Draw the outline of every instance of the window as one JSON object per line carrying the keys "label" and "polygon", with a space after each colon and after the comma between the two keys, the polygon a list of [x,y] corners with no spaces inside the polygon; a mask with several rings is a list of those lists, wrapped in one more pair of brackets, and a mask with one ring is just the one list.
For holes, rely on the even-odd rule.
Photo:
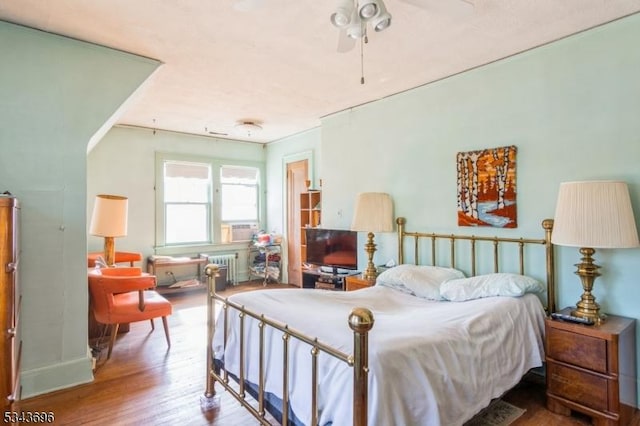
{"label": "window", "polygon": [[199,158],[159,153],[156,156],[156,178],[158,183],[156,189],[156,249],[160,254],[166,246],[165,251],[175,253],[197,247],[197,251],[206,250],[204,246],[237,241],[247,241],[259,227],[263,209],[261,182],[263,171],[262,163]]}
{"label": "window", "polygon": [[220,173],[221,189],[221,207],[222,211],[221,218],[223,222],[231,222],[235,221],[254,222],[258,222],[258,169],[251,167],[223,166]]}
{"label": "window", "polygon": [[207,243],[211,242],[209,227],[211,221],[210,204],[211,184],[211,172],[209,164],[171,161],[165,161],[163,177],[164,189],[164,227],[166,244]]}

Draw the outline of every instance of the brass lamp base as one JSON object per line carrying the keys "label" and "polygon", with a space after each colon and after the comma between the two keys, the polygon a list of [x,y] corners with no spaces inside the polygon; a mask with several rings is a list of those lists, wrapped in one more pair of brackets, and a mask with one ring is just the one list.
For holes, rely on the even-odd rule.
{"label": "brass lamp base", "polygon": [[377,275],[377,271],[373,262],[373,257],[376,250],[376,245],[374,242],[374,235],[372,232],[368,232],[368,239],[365,245],[365,250],[368,255],[368,260],[367,267],[365,271],[362,275],[363,279],[372,281],[376,279]]}
{"label": "brass lamp base", "polygon": [[581,263],[575,265],[577,268],[575,274],[579,276],[583,287],[584,292],[581,296],[581,300],[576,304],[576,308],[572,310],[571,315],[592,320],[597,323],[601,323],[605,320],[606,316],[600,313],[600,307],[592,293],[593,286],[595,279],[601,274],[598,272],[599,266],[595,264],[592,256],[596,251],[592,248],[582,248],[578,251],[582,254]]}

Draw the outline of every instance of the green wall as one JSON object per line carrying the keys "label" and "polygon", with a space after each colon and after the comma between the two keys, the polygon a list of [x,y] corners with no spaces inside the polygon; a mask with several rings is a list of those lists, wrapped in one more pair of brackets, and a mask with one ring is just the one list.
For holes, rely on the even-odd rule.
{"label": "green wall", "polygon": [[14,25],[0,21],[0,164],[0,191],[8,190],[21,200],[21,251],[19,280],[22,287],[21,334],[23,340],[21,375],[24,397],[93,380],[87,342],[87,323],[88,301],[86,271],[87,238],[86,207],[86,159],[87,147],[93,136],[104,132],[105,123],[112,121],[122,105],[160,64],[156,61]]}
{"label": "green wall", "polygon": [[[129,197],[128,233],[126,237],[116,239],[116,250],[141,252],[144,258],[156,254],[191,256],[201,253],[228,252],[238,252],[238,280],[246,280],[249,274],[247,256],[246,243],[232,243],[216,247],[199,247],[196,253],[193,247],[155,249],[155,176],[156,152],[171,153],[190,156],[259,162],[265,163],[265,152],[263,144],[192,135],[181,133],[129,127],[113,127],[88,155],[87,166],[87,215],[89,219],[93,208],[93,198],[100,193],[112,193]],[[88,251],[102,251],[104,239],[88,235]],[[189,275],[196,271],[182,270],[184,274]],[[266,209],[261,207],[261,213],[264,219]],[[165,277],[158,277],[159,282],[166,281]]]}
{"label": "green wall", "polygon": [[[323,226],[349,228],[355,194],[364,191],[384,191],[393,195],[396,215],[407,217],[409,230],[511,236],[542,236],[541,220],[553,217],[559,184],[564,181],[606,179],[619,179],[628,182],[637,223],[640,218],[640,52],[636,45],[640,36],[640,15],[636,15],[459,75],[372,103],[335,114],[322,120],[318,177],[323,179]],[[456,152],[504,146],[517,145],[518,229],[458,228],[456,212]],[[640,249],[598,250],[595,255],[603,275],[596,280],[594,293],[606,312],[640,319]],[[577,248],[557,247],[558,307],[574,305],[583,291],[573,265],[580,259]],[[377,235],[376,264],[397,258],[395,233]],[[280,151],[288,144],[291,150],[301,141],[285,139],[277,144]],[[366,258],[361,252],[360,263],[363,268]],[[640,326],[638,332],[638,356],[640,352]],[[365,237],[360,234],[360,247]]]}

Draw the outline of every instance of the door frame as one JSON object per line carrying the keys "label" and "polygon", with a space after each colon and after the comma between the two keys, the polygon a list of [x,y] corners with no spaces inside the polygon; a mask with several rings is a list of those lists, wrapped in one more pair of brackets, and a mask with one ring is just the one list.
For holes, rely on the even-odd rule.
{"label": "door frame", "polygon": [[[288,203],[290,198],[288,192],[287,164],[303,160],[307,160],[308,164],[308,178],[312,183],[312,188],[314,181],[314,170],[315,166],[314,159],[314,150],[307,150],[301,152],[284,156],[282,162],[282,192],[283,232],[285,241],[289,241],[290,236],[288,235],[289,213],[289,208]],[[282,269],[283,273],[282,282],[288,282],[288,249],[282,251],[283,264]],[[285,243],[282,247],[286,247]]]}

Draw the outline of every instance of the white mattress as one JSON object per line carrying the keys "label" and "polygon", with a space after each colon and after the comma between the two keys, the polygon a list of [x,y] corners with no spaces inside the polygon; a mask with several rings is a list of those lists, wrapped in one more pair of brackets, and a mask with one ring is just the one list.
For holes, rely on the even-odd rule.
{"label": "white mattress", "polygon": [[[352,353],[353,335],[347,323],[351,308],[359,306],[368,308],[374,313],[375,323],[369,335],[369,425],[461,425],[497,397],[514,386],[529,369],[542,365],[543,355],[544,310],[537,296],[529,294],[519,298],[495,297],[463,302],[436,302],[401,293],[389,288],[376,286],[353,292],[341,292],[296,289],[255,291],[232,296],[231,300],[265,316],[288,324],[293,328],[347,353]],[[342,362],[323,353],[319,359],[319,396],[320,424],[352,425],[352,369]],[[294,414],[305,424],[310,424],[311,408],[311,347],[292,338],[289,349],[291,358],[289,396]],[[282,397],[282,333],[268,328],[266,360],[271,369],[266,378],[266,391]],[[253,383],[258,383],[258,329],[256,321],[247,316],[245,334],[250,353],[246,362],[246,378]],[[237,346],[238,334],[232,329],[229,336],[225,366],[231,373],[238,374]],[[219,327],[214,340],[214,350],[218,359],[221,354],[222,331]],[[229,315],[236,324],[237,315]]]}

